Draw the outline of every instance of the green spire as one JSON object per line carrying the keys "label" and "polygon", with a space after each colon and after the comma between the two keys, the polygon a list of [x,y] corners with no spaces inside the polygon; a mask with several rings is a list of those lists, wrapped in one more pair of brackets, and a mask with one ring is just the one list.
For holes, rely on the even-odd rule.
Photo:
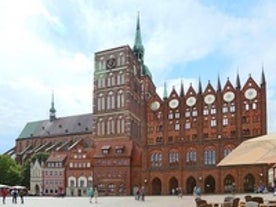
{"label": "green spire", "polygon": [[163,99],[167,99],[167,87],[166,82],[164,82],[164,86]]}
{"label": "green spire", "polygon": [[51,107],[49,111],[50,113],[50,121],[52,121],[56,119],[56,114],[55,116],[56,110],[54,106],[54,92],[52,92],[52,94]]}
{"label": "green spire", "polygon": [[139,13],[138,11],[137,23],[136,28],[135,41],[133,49],[133,51],[135,55],[138,59],[139,61],[143,62],[144,51],[144,47],[142,43],[142,40],[140,26],[140,20]]}

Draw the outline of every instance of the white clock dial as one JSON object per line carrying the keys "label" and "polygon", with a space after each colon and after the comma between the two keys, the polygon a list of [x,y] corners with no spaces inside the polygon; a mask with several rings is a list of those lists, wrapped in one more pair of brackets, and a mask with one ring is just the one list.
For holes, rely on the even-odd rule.
{"label": "white clock dial", "polygon": [[209,94],[205,96],[204,100],[206,104],[212,104],[215,100],[215,96],[211,94]]}
{"label": "white clock dial", "polygon": [[257,92],[254,88],[250,88],[246,90],[244,94],[246,98],[250,100],[254,99],[257,95]]}
{"label": "white clock dial", "polygon": [[195,105],[196,101],[196,98],[194,97],[190,97],[186,100],[186,104],[191,107],[191,106]]}
{"label": "white clock dial", "polygon": [[179,104],[179,101],[176,99],[172,99],[169,103],[169,107],[173,109],[177,108]]}
{"label": "white clock dial", "polygon": [[155,111],[159,109],[160,105],[161,104],[157,101],[153,101],[155,102],[152,102],[150,106],[153,111]]}
{"label": "white clock dial", "polygon": [[223,96],[224,101],[229,102],[233,101],[235,97],[235,94],[231,91],[227,91],[229,92],[226,92]]}

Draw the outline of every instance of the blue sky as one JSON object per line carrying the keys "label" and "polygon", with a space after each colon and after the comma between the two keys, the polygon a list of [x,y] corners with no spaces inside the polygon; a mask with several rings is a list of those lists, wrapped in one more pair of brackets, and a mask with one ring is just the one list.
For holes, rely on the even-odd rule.
{"label": "blue sky", "polygon": [[55,104],[58,117],[87,113],[92,113],[92,90],[94,52],[127,44],[133,47],[136,23],[137,11],[140,11],[140,16],[143,42],[145,49],[145,63],[151,70],[158,92],[162,95],[164,81],[166,81],[170,91],[174,84],[179,89],[180,81],[184,81],[186,87],[191,83],[197,88],[198,80],[200,76],[204,89],[209,79],[215,88],[219,74],[223,86],[228,77],[234,84],[239,71],[242,84],[250,74],[259,83],[263,65],[267,80],[268,124],[268,132],[273,133],[276,129],[276,110],[275,103],[276,75],[275,71],[276,59],[276,1],[243,0],[239,1],[219,0],[161,0],[157,1],[153,0],[144,1],[136,0],[80,0],[76,1],[70,0],[2,0],[0,4],[0,25],[1,29],[0,42],[0,73],[0,154],[13,147],[16,139],[27,122],[48,119],[52,89],[55,94]]}

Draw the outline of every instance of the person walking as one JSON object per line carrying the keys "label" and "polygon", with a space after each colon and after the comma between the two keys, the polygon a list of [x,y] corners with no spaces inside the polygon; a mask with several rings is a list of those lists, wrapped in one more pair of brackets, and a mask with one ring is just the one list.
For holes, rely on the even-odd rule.
{"label": "person walking", "polygon": [[95,188],[94,193],[95,203],[98,203],[98,192],[97,188]]}
{"label": "person walking", "polygon": [[143,185],[141,188],[141,197],[142,201],[145,201],[145,195],[146,191],[145,193],[145,187]]}
{"label": "person walking", "polygon": [[92,200],[94,196],[94,192],[92,187],[88,189],[89,202],[92,203]]}
{"label": "person walking", "polygon": [[22,189],[20,190],[19,191],[19,195],[21,199],[21,204],[24,204],[24,201],[25,191],[26,190]]}
{"label": "person walking", "polygon": [[6,188],[2,188],[1,191],[2,196],[2,200],[3,204],[6,204],[6,198],[8,194],[8,190]]}

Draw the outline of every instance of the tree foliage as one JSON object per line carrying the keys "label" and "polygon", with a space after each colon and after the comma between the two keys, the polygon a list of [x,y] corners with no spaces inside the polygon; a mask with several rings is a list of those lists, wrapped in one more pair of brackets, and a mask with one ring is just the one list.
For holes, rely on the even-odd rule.
{"label": "tree foliage", "polygon": [[21,166],[16,163],[16,161],[9,156],[7,155],[0,155],[0,183],[2,184],[13,185],[17,185],[21,184],[21,178],[22,180],[21,173]]}

